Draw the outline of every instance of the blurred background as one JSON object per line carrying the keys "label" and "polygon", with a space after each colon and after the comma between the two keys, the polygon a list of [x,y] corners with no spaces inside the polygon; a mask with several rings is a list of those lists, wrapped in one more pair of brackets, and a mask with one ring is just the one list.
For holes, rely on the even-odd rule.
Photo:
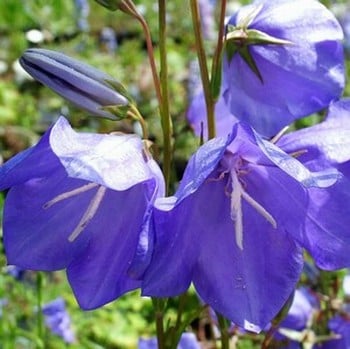
{"label": "blurred background", "polygon": [[[137,127],[128,121],[113,122],[90,117],[29,77],[20,67],[18,59],[27,48],[38,47],[57,50],[88,63],[118,79],[127,89],[136,101],[151,130],[151,138],[157,145],[159,155],[162,150],[162,139],[156,99],[143,36],[139,24],[121,12],[110,12],[91,0],[0,0],[0,162],[5,161],[22,150],[36,143],[39,138],[60,115],[66,115],[76,129],[84,131],[109,132],[113,131],[138,132]],[[2,247],[0,253],[0,349],[21,348],[136,348],[139,337],[148,337],[154,335],[152,304],[150,300],[141,298],[138,292],[131,293],[97,311],[85,312],[80,310],[67,283],[64,272],[42,273],[21,270],[7,265]],[[189,155],[197,148],[199,143],[186,121],[186,109],[191,98],[196,92],[200,83],[193,38],[190,12],[187,1],[181,0],[168,1],[168,52],[171,110],[174,126],[174,182],[180,178]],[[202,1],[203,23],[208,53],[212,53],[216,34],[216,1]],[[350,56],[350,4],[345,1],[323,1],[337,16],[343,27],[345,35],[344,45],[348,60]],[[157,2],[153,0],[134,1],[150,26],[157,56],[157,41],[158,29]],[[324,290],[329,292],[331,287],[336,298],[343,297],[342,281],[347,271],[328,274]],[[311,263],[302,282],[307,285],[313,276],[318,283],[321,273]],[[241,341],[238,348],[258,348],[259,339],[248,338]],[[194,323],[193,327],[202,340],[211,335],[200,323]],[[302,127],[320,119],[323,115],[316,115],[297,122],[297,127]],[[246,1],[229,1],[229,14]],[[198,301],[193,293],[189,303],[196,306]],[[344,96],[350,96],[349,81]],[[5,193],[0,195],[0,207],[2,207]],[[40,327],[41,316],[45,323],[44,329]]]}

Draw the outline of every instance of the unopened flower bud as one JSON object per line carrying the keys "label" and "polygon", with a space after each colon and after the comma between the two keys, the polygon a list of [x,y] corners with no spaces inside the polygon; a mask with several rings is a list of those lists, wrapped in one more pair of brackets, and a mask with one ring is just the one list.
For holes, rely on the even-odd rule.
{"label": "unopened flower bud", "polygon": [[107,109],[110,107],[128,106],[129,102],[126,91],[120,83],[107,74],[77,60],[69,57],[61,53],[44,49],[28,49],[19,60],[22,66],[32,77],[48,87],[72,103],[94,115],[114,119],[118,117]]}

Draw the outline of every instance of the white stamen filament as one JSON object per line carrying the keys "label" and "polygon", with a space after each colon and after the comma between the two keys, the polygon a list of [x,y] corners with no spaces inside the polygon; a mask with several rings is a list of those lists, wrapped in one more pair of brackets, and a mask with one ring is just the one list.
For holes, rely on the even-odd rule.
{"label": "white stamen filament", "polygon": [[230,173],[232,182],[231,205],[231,218],[234,222],[235,228],[235,237],[237,246],[243,251],[243,224],[242,201],[242,197],[249,204],[261,215],[275,228],[277,227],[277,222],[269,212],[260,204],[247,193],[243,188],[238,178],[236,171],[232,170]]}
{"label": "white stamen filament", "polygon": [[104,187],[100,186],[95,195],[91,201],[88,207],[80,221],[74,230],[70,235],[68,238],[69,242],[73,242],[87,226],[91,220],[95,215],[98,209],[107,189],[108,188]]}
{"label": "white stamen filament", "polygon": [[42,208],[47,209],[57,203],[61,201],[69,198],[89,190],[99,185],[95,183],[89,183],[73,190],[69,191],[66,192],[56,196],[56,197],[49,201],[44,204]]}

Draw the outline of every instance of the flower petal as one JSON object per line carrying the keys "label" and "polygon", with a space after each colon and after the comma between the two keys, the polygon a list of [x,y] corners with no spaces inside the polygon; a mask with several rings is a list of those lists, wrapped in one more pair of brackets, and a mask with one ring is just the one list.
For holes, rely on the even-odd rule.
{"label": "flower petal", "polygon": [[[194,273],[194,284],[202,299],[236,324],[250,331],[258,332],[266,326],[276,315],[290,296],[300,276],[303,264],[301,250],[289,236],[281,228],[274,229],[263,217],[259,215],[247,204],[243,202],[243,217],[250,217],[243,220],[244,228],[244,247],[242,251],[235,243],[232,222],[226,219],[223,223],[227,226],[215,231],[215,238],[213,238],[213,230],[209,229],[204,230],[201,239],[202,248]],[[228,234],[231,229],[232,234]]]}
{"label": "flower petal", "polygon": [[143,154],[143,145],[141,139],[135,135],[113,135],[86,133],[76,133],[70,126],[66,119],[61,117],[54,126],[50,135],[50,144],[53,151],[59,159],[70,177],[82,179],[100,184],[114,190],[125,190],[136,184],[153,178],[153,171],[151,171]]}
{"label": "flower petal", "polygon": [[289,133],[283,136],[277,144],[284,150],[289,153],[293,153],[303,151],[297,158],[312,170],[318,170],[343,163],[350,160],[350,98],[331,103],[328,114],[325,121],[316,125]]}
{"label": "flower petal", "polygon": [[[243,219],[244,225],[244,249],[240,250],[235,241],[234,224],[230,217],[230,200],[225,194],[225,182],[221,180],[210,180],[218,177],[214,172],[194,194],[187,197],[169,211],[156,210],[155,217],[158,223],[156,227],[156,244],[152,262],[145,274],[142,288],[143,294],[160,297],[176,295],[186,290],[192,279],[201,298],[215,309],[242,327],[258,332],[275,316],[291,293],[300,274],[302,266],[300,250],[282,229],[276,229],[245,202],[244,205]],[[283,269],[281,274],[281,264]]]}
{"label": "flower petal", "polygon": [[349,267],[350,263],[349,249],[350,241],[350,234],[349,230],[350,220],[350,195],[349,191],[350,185],[350,180],[344,177],[333,186],[324,190],[313,188],[309,188],[309,205],[306,212],[307,216],[305,224],[305,232],[303,246],[307,249],[314,259],[319,267],[328,270],[332,270]]}
{"label": "flower petal", "polygon": [[68,278],[80,306],[84,309],[94,309],[114,300],[126,292],[135,289],[140,286],[141,282],[130,278],[127,273],[135,253],[140,231],[143,223],[143,217],[149,203],[146,184],[139,184],[128,190],[121,192],[107,191],[94,220],[89,224],[91,232],[91,239],[85,251],[68,266],[67,271]]}
{"label": "flower petal", "polygon": [[56,168],[50,176],[29,180],[23,184],[16,185],[10,189],[5,202],[4,215],[4,244],[8,262],[24,269],[37,270],[56,270],[65,268],[85,247],[90,237],[89,229],[85,231],[73,242],[68,242],[68,237],[76,227],[93,196],[96,189],[79,194],[79,196],[61,201],[48,208],[43,206],[58,195],[85,185],[86,181],[68,178],[63,168]]}

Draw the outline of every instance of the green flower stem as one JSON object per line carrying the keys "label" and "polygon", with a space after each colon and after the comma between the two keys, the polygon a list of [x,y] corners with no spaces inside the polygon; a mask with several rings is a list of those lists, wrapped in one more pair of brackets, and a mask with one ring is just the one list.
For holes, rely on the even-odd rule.
{"label": "green flower stem", "polygon": [[160,61],[161,66],[160,77],[162,97],[161,119],[163,134],[163,145],[164,149],[163,166],[163,171],[165,179],[166,187],[166,191],[168,194],[169,188],[171,167],[172,153],[172,120],[170,115],[169,106],[168,76],[168,71],[166,47],[166,35],[167,31],[166,18],[166,0],[158,0],[159,12],[159,39]]}
{"label": "green flower stem", "polygon": [[228,324],[228,320],[225,319],[221,314],[217,313],[218,323],[221,336],[221,349],[229,349],[230,347],[229,341]]}
{"label": "green flower stem", "polygon": [[208,137],[210,139],[215,137],[215,121],[214,108],[215,104],[212,95],[206,56],[203,39],[201,28],[201,24],[198,5],[198,0],[190,0],[190,4],[191,10],[192,20],[195,36],[195,42],[196,48],[199,64],[204,93],[205,100],[207,111]]}
{"label": "green flower stem", "polygon": [[220,91],[221,84],[222,58],[224,50],[224,46],[225,24],[225,18],[226,14],[227,0],[221,0],[218,37],[217,38],[217,43],[215,51],[213,58],[212,69],[211,79],[212,95],[215,102],[217,101]]}
{"label": "green flower stem", "polygon": [[38,337],[43,343],[44,339],[44,322],[42,310],[42,300],[43,280],[43,275],[41,272],[37,272],[36,277],[36,283],[37,303],[37,331]]}
{"label": "green flower stem", "polygon": [[165,343],[164,322],[164,308],[165,300],[157,298],[152,298],[153,306],[155,310],[156,331],[157,337],[158,349],[166,349]]}
{"label": "green flower stem", "polygon": [[142,27],[145,37],[148,55],[149,61],[151,68],[154,84],[160,110],[162,114],[162,98],[161,87],[157,69],[155,61],[154,52],[151,35],[148,25],[142,15],[138,13],[137,9],[131,0],[126,0],[123,2],[124,10],[127,14],[128,13],[138,20]]}
{"label": "green flower stem", "polygon": [[131,103],[130,108],[127,114],[131,117],[130,118],[139,122],[141,126],[142,132],[142,138],[146,140],[149,138],[148,127],[147,129],[147,124],[137,108],[133,103],[132,105]]}

